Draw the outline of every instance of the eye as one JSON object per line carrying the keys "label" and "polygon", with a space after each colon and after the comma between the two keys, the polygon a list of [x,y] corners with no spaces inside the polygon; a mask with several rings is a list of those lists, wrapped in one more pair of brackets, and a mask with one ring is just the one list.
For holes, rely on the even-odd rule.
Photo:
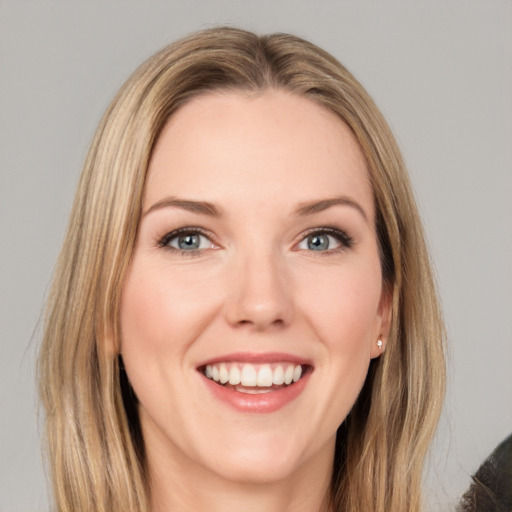
{"label": "eye", "polygon": [[298,250],[303,250],[321,252],[337,251],[353,246],[353,241],[351,237],[342,231],[330,228],[328,229],[323,229],[314,231],[309,233],[306,237],[301,240],[297,246]]}
{"label": "eye", "polygon": [[208,236],[207,236],[198,229],[182,228],[183,229],[176,230],[167,234],[159,241],[159,246],[178,251],[192,253],[206,249],[214,248],[216,247],[212,242]]}

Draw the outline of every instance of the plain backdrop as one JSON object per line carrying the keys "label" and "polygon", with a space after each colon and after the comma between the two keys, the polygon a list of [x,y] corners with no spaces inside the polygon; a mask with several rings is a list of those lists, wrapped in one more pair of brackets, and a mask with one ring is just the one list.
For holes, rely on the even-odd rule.
{"label": "plain backdrop", "polygon": [[512,155],[512,2],[495,0],[463,1],[276,0],[100,1],[0,0],[0,412],[0,511],[7,512],[44,511],[49,509],[40,451],[33,367],[40,334],[36,329],[48,283],[63,236],[81,166],[98,120],[117,89],[137,65],[165,44],[192,31],[217,24],[229,24],[261,32],[284,31],[304,36],[331,52],[361,80],[389,120],[404,153],[411,174],[433,253],[450,340],[449,387],[445,411],[432,453],[426,484],[430,510],[449,510],[469,482],[469,476],[500,440],[512,431]]}

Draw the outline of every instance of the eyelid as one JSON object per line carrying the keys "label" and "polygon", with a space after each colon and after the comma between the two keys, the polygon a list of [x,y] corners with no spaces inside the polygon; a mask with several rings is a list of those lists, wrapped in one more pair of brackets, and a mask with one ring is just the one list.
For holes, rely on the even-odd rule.
{"label": "eyelid", "polygon": [[157,240],[158,247],[166,249],[170,251],[190,255],[195,255],[207,249],[201,248],[189,250],[184,250],[168,245],[171,240],[183,234],[196,234],[207,238],[211,244],[211,248],[218,247],[218,245],[215,241],[212,233],[205,229],[197,226],[187,226],[171,230]]}
{"label": "eyelid", "polygon": [[[302,242],[312,235],[329,235],[334,237],[339,241],[340,246],[333,249],[328,249],[324,251],[318,251],[318,254],[327,254],[335,252],[341,252],[354,246],[354,239],[345,231],[341,229],[329,226],[323,226],[309,229],[304,232],[303,231],[294,245],[295,248]],[[315,252],[313,251],[309,251],[304,249],[307,252]],[[302,249],[295,249],[298,250],[304,250]]]}
{"label": "eyelid", "polygon": [[[215,237],[210,231],[198,226],[185,226],[170,231],[158,238],[157,243],[158,247],[189,256],[198,255],[208,249],[220,248],[220,245],[215,241]],[[308,229],[300,234],[297,238],[293,246],[294,250],[309,252],[316,252],[310,250],[298,248],[298,245],[312,235],[328,235],[334,237],[338,242],[340,246],[322,251],[318,251],[318,254],[338,253],[351,248],[354,244],[354,239],[344,230],[335,227],[327,226],[322,226]],[[168,245],[171,240],[182,234],[197,234],[206,238],[211,243],[211,247],[186,250],[181,249]]]}

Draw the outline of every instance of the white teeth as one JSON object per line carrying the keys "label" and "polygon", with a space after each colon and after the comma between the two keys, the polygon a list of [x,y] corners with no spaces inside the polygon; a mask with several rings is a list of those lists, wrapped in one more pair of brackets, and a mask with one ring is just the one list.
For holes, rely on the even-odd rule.
{"label": "white teeth", "polygon": [[248,394],[262,394],[271,392],[272,390],[268,388],[257,388],[251,387],[237,386],[236,389],[237,391]]}
{"label": "white teeth", "polygon": [[235,365],[233,365],[230,370],[229,375],[229,384],[234,385],[239,385],[241,381],[241,377],[239,368]]}
{"label": "white teeth", "polygon": [[264,365],[259,369],[257,377],[257,386],[262,387],[268,387],[272,386],[273,382],[273,374],[272,370],[269,365]]}
{"label": "white teeth", "polygon": [[242,369],[241,376],[241,384],[244,386],[257,386],[257,375],[256,370],[253,366],[249,364],[245,364]]}
{"label": "white teeth", "polygon": [[273,384],[278,385],[282,385],[284,382],[284,371],[282,366],[277,366],[274,371],[273,378]]}
{"label": "white teeth", "polygon": [[260,392],[264,392],[263,388],[270,388],[273,386],[289,385],[298,381],[302,376],[302,366],[298,365],[282,363],[283,364],[270,364],[256,365],[248,363],[243,364],[239,363],[226,363],[206,365],[204,372],[205,376],[210,379],[221,384],[228,384],[235,386],[250,388],[262,388]]}
{"label": "white teeth", "polygon": [[219,368],[219,379],[221,384],[224,384],[228,382],[229,378],[229,374],[225,364],[223,363],[222,363]]}
{"label": "white teeth", "polygon": [[284,374],[284,383],[288,385],[293,381],[294,366],[290,365],[289,365],[286,370]]}

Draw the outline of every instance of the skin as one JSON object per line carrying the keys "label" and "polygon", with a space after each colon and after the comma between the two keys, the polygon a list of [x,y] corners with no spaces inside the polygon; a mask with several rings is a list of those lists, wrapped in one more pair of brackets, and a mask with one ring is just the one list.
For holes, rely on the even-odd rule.
{"label": "skin", "polygon": [[[373,197],[364,158],[351,132],[336,116],[309,100],[272,89],[253,96],[243,93],[210,93],[193,99],[174,114],[160,135],[150,162],[138,239],[132,263],[123,288],[121,312],[122,339],[120,348],[130,381],[137,395],[150,475],[153,511],[300,511],[327,510],[336,431],[352,407],[365,380],[370,359],[381,355],[376,339],[385,340],[389,328],[390,300],[383,290],[375,227]],[[272,413],[242,412],[213,397],[197,367],[206,360],[234,352],[252,353],[285,352],[311,361],[312,371],[300,396]],[[200,226],[206,233],[198,250],[179,250],[178,238],[163,238],[175,229]],[[319,234],[328,247],[324,250],[312,250],[311,230],[329,227],[342,231],[352,239],[351,244]],[[211,203],[220,211],[218,216],[165,203],[169,197]],[[336,198],[350,199],[318,211],[296,213],[303,204]]]}

